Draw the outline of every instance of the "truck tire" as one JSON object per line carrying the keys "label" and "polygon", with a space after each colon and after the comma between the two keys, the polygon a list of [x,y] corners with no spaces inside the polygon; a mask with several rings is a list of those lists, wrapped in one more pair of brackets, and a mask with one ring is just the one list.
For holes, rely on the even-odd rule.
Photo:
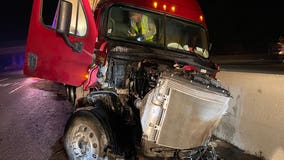
{"label": "truck tire", "polygon": [[106,152],[109,142],[107,135],[102,125],[102,124],[96,116],[88,111],[79,111],[74,114],[68,122],[65,129],[64,142],[64,147],[69,160],[101,160],[110,159],[106,156]]}
{"label": "truck tire", "polygon": [[70,96],[70,100],[69,100],[72,105],[74,106],[76,101],[76,87],[72,86],[68,86],[71,88],[69,90],[70,94],[69,92]]}
{"label": "truck tire", "polygon": [[70,86],[69,85],[65,85],[65,88],[66,98],[69,102],[70,100]]}
{"label": "truck tire", "polygon": [[65,85],[66,98],[74,107],[75,104],[77,95],[76,94],[76,87],[68,85]]}

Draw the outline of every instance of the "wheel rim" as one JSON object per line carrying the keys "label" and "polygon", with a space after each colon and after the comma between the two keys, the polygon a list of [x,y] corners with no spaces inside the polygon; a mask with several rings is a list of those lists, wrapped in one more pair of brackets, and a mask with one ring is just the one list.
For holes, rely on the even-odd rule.
{"label": "wheel rim", "polygon": [[75,160],[92,160],[90,159],[99,160],[106,160],[109,158],[105,157],[100,157],[100,153],[103,149],[101,148],[102,144],[100,144],[99,138],[93,130],[89,127],[86,125],[82,124],[77,126],[72,127],[69,133],[68,137],[65,142],[65,146],[68,153],[69,158],[71,158]]}

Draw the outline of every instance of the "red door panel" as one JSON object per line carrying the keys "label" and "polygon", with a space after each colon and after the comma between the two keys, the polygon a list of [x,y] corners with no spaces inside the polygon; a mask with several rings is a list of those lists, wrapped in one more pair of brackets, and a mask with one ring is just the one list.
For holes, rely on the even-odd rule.
{"label": "red door panel", "polygon": [[41,21],[41,0],[34,0],[31,17],[27,42],[25,58],[24,73],[29,76],[32,76],[50,80],[75,86],[80,86],[86,79],[84,75],[87,73],[88,68],[92,61],[92,55],[94,48],[97,35],[97,31],[93,16],[88,0],[82,0],[82,5],[85,13],[87,24],[87,34],[83,37],[74,36],[70,35],[68,37],[71,42],[77,41],[83,43],[83,49],[82,53],[78,53],[73,51],[65,42],[61,35],[57,34],[55,30],[47,27]]}

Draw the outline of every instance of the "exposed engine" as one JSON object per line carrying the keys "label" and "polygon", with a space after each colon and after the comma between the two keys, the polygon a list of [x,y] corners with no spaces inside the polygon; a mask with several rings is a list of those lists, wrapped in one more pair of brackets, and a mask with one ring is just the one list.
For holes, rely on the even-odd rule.
{"label": "exposed engine", "polygon": [[[152,157],[172,157],[178,151],[183,154],[182,158],[188,158],[194,156],[195,151],[204,150],[208,143],[212,131],[217,125],[228,106],[229,92],[223,89],[217,80],[204,73],[194,70],[186,70],[184,65],[175,63],[172,61],[163,61],[155,59],[150,59],[132,56],[122,56],[113,52],[115,54],[109,54],[108,61],[105,66],[101,66],[98,75],[98,85],[96,90],[107,90],[116,94],[119,98],[119,104],[111,104],[112,108],[120,108],[115,111],[120,112],[126,124],[135,124],[140,126],[139,136],[135,139],[140,141],[143,150],[143,154]],[[134,114],[136,109],[139,114]]]}
{"label": "exposed engine", "polygon": [[156,59],[150,59],[132,56],[122,56],[118,55],[114,52],[113,54],[109,54],[108,62],[103,66],[101,66],[98,75],[99,80],[100,88],[107,89],[114,89],[119,94],[129,95],[134,96],[137,98],[142,98],[152,89],[156,86],[160,77],[162,73],[167,73],[175,76],[176,77],[182,77],[192,83],[199,86],[206,86],[208,89],[216,91],[228,96],[229,92],[223,89],[218,81],[205,72],[203,73],[199,71],[191,70],[186,70],[185,65],[176,63],[172,61],[164,61]]}
{"label": "exposed engine", "polygon": [[170,66],[163,64],[157,64],[159,63],[154,61],[148,60],[132,60],[132,61],[114,58],[110,58],[107,71],[104,73],[98,73],[105,79],[101,83],[102,88],[110,88],[115,89],[117,93],[121,94],[130,95],[137,97],[142,98],[152,89],[155,87],[158,81],[160,74],[165,71],[170,71]]}

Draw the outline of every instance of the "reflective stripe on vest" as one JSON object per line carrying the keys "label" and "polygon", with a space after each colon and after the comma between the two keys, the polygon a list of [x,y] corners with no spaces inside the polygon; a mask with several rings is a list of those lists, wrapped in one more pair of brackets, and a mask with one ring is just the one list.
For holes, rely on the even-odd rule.
{"label": "reflective stripe on vest", "polygon": [[[148,19],[148,17],[144,15],[142,15],[141,24],[141,31],[142,33],[140,34],[144,35],[148,32],[149,28]],[[131,27],[138,33],[139,33],[138,30],[138,28],[135,22],[133,21],[131,21]],[[152,40],[154,36],[152,35],[151,35],[147,37],[144,37],[146,41],[147,40]]]}

